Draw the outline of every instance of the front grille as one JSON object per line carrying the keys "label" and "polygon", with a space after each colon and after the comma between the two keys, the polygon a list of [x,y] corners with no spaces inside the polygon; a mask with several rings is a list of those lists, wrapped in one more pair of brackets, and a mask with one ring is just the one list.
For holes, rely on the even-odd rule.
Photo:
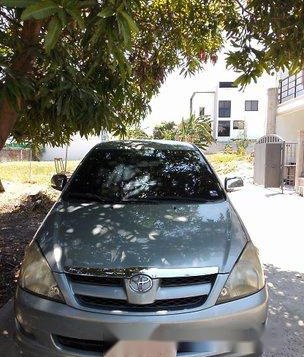
{"label": "front grille", "polygon": [[113,277],[106,277],[90,276],[82,275],[68,274],[69,280],[72,282],[86,284],[102,285],[103,286],[122,287],[125,279]]}
{"label": "front grille", "polygon": [[115,344],[115,342],[111,342],[95,340],[78,339],[64,336],[55,335],[54,338],[55,340],[60,346],[65,348],[78,350],[92,352],[96,352],[104,354],[105,353]]}
{"label": "front grille", "polygon": [[[202,307],[206,301],[215,282],[217,274],[199,275],[191,275],[192,271],[190,268],[188,276],[176,276],[161,278],[154,278],[153,288],[148,295],[143,294],[139,304],[136,294],[130,287],[130,282],[121,274],[100,276],[88,275],[78,275],[74,273],[66,274],[75,297],[75,303],[78,307],[98,309],[108,311],[137,312],[142,313],[162,311],[174,312],[180,310],[189,310]],[[181,273],[186,275],[188,270],[186,269]],[[154,301],[153,303],[146,304],[144,303]],[[176,273],[181,274],[180,269]]]}
{"label": "front grille", "polygon": [[[210,283],[213,284],[217,275],[213,274],[212,275],[194,276],[181,277],[167,278],[162,278],[160,282],[160,286],[164,287],[168,287],[194,285]],[[124,279],[116,277],[104,277],[90,276],[69,274],[68,276],[71,282],[86,284],[93,284],[106,286],[121,287],[124,285]]]}
{"label": "front grille", "polygon": [[80,304],[93,308],[97,308],[107,310],[133,311],[136,312],[154,312],[162,310],[173,311],[185,309],[190,309],[198,307],[202,305],[207,300],[207,295],[201,296],[189,297],[174,299],[158,300],[151,304],[140,305],[128,303],[126,300],[122,300],[102,298],[97,297],[76,295],[76,297]]}
{"label": "front grille", "polygon": [[182,277],[166,278],[162,278],[160,283],[162,287],[187,286],[192,285],[204,284],[209,283],[213,284],[215,280],[216,276],[216,275],[212,274],[214,275],[194,276]]}

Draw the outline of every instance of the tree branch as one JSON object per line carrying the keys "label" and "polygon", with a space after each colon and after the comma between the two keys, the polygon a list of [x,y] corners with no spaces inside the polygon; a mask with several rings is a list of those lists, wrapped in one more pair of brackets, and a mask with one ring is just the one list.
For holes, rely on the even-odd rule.
{"label": "tree branch", "polygon": [[247,9],[242,3],[241,1],[243,0],[235,0],[238,5],[242,11],[242,13],[246,13],[251,16],[254,16],[254,14]]}

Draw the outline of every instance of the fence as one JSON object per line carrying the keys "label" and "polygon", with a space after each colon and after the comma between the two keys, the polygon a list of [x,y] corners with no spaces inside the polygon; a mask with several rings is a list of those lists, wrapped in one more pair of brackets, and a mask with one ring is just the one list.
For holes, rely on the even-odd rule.
{"label": "fence", "polygon": [[297,143],[287,142],[285,143],[284,160],[284,174],[283,172],[284,177],[284,181],[285,185],[293,186],[295,185],[296,165],[296,157]]}
{"label": "fence", "polygon": [[31,159],[31,149],[29,148],[3,148],[0,152],[0,162],[17,161],[30,161]]}
{"label": "fence", "polygon": [[278,97],[279,103],[283,103],[291,99],[296,98],[304,94],[303,77],[304,79],[304,71],[302,71],[294,75],[289,76],[281,80],[280,80],[278,92]]}

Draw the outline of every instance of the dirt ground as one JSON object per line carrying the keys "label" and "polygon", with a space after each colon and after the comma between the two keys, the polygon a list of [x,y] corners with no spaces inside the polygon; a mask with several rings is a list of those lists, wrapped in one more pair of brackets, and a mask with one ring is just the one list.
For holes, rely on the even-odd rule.
{"label": "dirt ground", "polygon": [[7,302],[14,292],[20,264],[23,258],[25,246],[29,243],[46,214],[55,201],[58,195],[56,191],[46,186],[28,184],[4,182],[5,192],[0,194],[0,288],[0,307]]}

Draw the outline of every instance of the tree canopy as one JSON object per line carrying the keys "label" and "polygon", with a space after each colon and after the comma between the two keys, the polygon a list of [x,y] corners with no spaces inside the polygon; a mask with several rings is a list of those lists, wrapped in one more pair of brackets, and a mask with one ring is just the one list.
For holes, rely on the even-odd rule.
{"label": "tree canopy", "polygon": [[163,122],[158,125],[155,126],[153,130],[153,138],[156,139],[175,140],[176,138],[177,126],[175,122],[171,121],[169,122]]}
{"label": "tree canopy", "polygon": [[148,134],[138,125],[134,125],[132,126],[127,126],[125,132],[120,135],[120,139],[128,140],[133,139],[148,139],[150,138]]}
{"label": "tree canopy", "polygon": [[213,142],[211,123],[209,116],[198,116],[192,115],[186,119],[182,119],[181,123],[178,125],[176,135],[176,140],[184,141],[193,143],[204,149]]}
{"label": "tree canopy", "polygon": [[116,134],[124,133],[127,126],[136,124],[148,111],[150,98],[156,94],[168,74],[177,67],[185,74],[191,74],[202,68],[207,61],[216,62],[218,52],[227,38],[233,45],[226,62],[240,72],[239,84],[243,85],[249,82],[251,78],[256,79],[264,72],[286,68],[295,71],[303,67],[304,56],[302,43],[304,37],[303,0],[282,1],[276,0],[117,0],[0,0],[0,150],[10,133],[17,140],[29,140],[37,143],[58,145],[68,142],[70,137],[78,131],[81,135],[98,134],[103,128]]}
{"label": "tree canopy", "polygon": [[302,70],[304,66],[304,24],[303,20],[304,8],[304,2],[301,0],[235,0],[239,7],[239,12],[236,17],[232,17],[226,28],[227,32],[227,36],[233,48],[228,52],[227,64],[233,66],[235,70],[240,71],[240,76],[236,82],[243,86],[251,80],[255,80],[262,75],[265,70],[269,74],[281,70],[288,70],[292,73]]}
{"label": "tree canopy", "polygon": [[153,130],[153,139],[177,140],[190,142],[195,144],[199,146],[204,149],[213,142],[211,123],[210,116],[199,116],[191,115],[190,117],[185,119],[183,118],[179,124],[172,122],[163,122],[155,126]]}
{"label": "tree canopy", "polygon": [[67,142],[72,134],[78,132],[82,135],[99,133],[103,128],[116,134],[123,133],[127,125],[134,124],[140,120],[148,110],[151,97],[156,93],[170,71],[179,66],[183,72],[192,73],[202,67],[203,62],[199,57],[200,53],[204,52],[204,61],[214,57],[222,43],[222,32],[227,14],[235,11],[233,4],[215,1],[187,0],[180,1],[108,0],[101,1],[93,0],[82,1],[62,0],[3,0],[0,7],[1,65],[1,103],[0,132],[2,144],[10,131],[17,140],[27,139],[41,143],[50,143],[56,145]]}

